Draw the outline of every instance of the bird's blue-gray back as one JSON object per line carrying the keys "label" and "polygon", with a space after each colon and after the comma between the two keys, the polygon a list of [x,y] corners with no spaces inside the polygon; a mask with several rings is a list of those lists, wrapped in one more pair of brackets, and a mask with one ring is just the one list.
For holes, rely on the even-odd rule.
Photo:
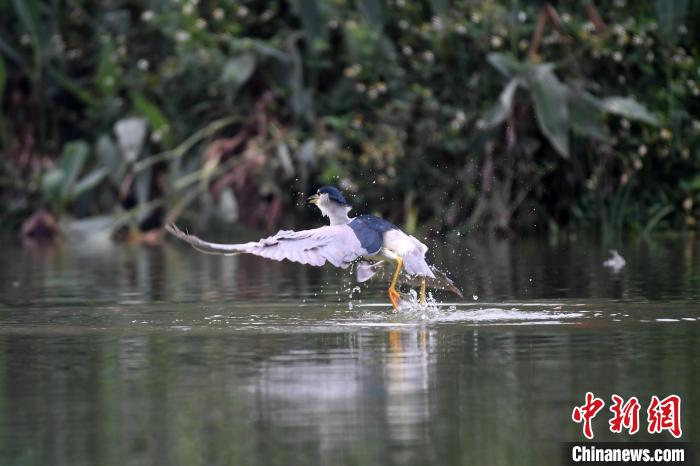
{"label": "bird's blue-gray back", "polygon": [[362,215],[355,218],[348,224],[355,234],[363,248],[371,255],[378,253],[383,245],[383,237],[384,233],[390,230],[398,229],[395,225],[381,218],[371,215]]}

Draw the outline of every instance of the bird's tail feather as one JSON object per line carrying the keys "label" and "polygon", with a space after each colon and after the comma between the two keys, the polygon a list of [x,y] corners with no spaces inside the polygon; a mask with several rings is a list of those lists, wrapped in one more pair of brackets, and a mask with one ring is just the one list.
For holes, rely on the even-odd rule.
{"label": "bird's tail feather", "polygon": [[[443,272],[431,265],[430,269],[434,277],[415,275],[410,275],[406,273],[402,273],[399,278],[399,283],[414,287],[420,286],[422,278],[426,279],[426,286],[429,288],[450,291],[463,299],[463,293],[455,286],[453,281]],[[387,262],[382,261],[372,264],[365,262],[361,262],[357,264],[356,272],[358,282],[362,283],[373,278],[379,273],[380,277],[388,278],[388,273],[393,273],[390,267],[386,267]]]}
{"label": "bird's tail feather", "polygon": [[434,277],[411,276],[405,275],[404,282],[410,286],[416,287],[420,285],[422,277],[426,279],[426,287],[431,288],[449,291],[463,299],[463,295],[461,291],[447,275],[432,265],[429,265]]}

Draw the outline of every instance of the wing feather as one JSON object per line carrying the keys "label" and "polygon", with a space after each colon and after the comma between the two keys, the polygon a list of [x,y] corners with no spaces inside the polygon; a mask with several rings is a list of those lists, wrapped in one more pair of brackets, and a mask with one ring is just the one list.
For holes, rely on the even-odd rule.
{"label": "wing feather", "polygon": [[403,256],[404,266],[405,270],[409,275],[420,276],[431,278],[435,278],[433,271],[425,258],[425,253],[420,249],[415,249]]}
{"label": "wing feather", "polygon": [[328,262],[337,267],[346,268],[359,257],[367,254],[351,228],[346,225],[325,226],[316,229],[297,231],[283,230],[272,236],[253,242],[238,244],[211,243],[184,232],[172,224],[165,227],[168,232],[191,245],[196,249],[207,253],[229,255],[246,253],[279,261],[286,259],[292,261],[317,266],[321,266]]}

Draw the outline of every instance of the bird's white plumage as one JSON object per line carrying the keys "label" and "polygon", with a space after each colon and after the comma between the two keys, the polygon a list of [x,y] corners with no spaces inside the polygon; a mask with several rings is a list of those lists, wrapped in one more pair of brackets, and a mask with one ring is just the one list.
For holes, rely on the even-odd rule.
{"label": "bird's white plumage", "polygon": [[351,210],[351,206],[340,205],[331,201],[328,194],[324,193],[320,194],[315,205],[321,212],[323,216],[328,218],[331,226],[346,224],[351,220],[348,216],[349,211]]}
{"label": "bird's white plumage", "polygon": [[384,232],[383,241],[382,255],[395,260],[397,256],[402,258],[404,267],[406,273],[413,276],[423,276],[431,278],[435,278],[433,273],[429,265],[425,259],[425,255],[428,249],[427,246],[414,237],[405,233],[398,229],[395,229]]}
{"label": "bird's white plumage", "polygon": [[357,269],[358,282],[363,282],[370,279],[387,259],[397,264],[389,290],[393,308],[399,307],[395,286],[400,270],[407,283],[413,286],[417,283],[424,290],[426,285],[436,288],[449,290],[462,297],[461,293],[444,273],[430,266],[426,260],[427,246],[414,237],[405,233],[390,223],[374,216],[364,215],[354,219],[347,216],[351,208],[335,188],[326,187],[309,197],[308,202],[317,205],[323,215],[329,218],[330,225],[310,230],[297,231],[283,230],[274,235],[255,242],[235,244],[211,243],[182,231],[172,224],[165,227],[168,232],[192,245],[196,249],[209,254],[231,255],[246,253],[279,261],[286,260],[320,267],[327,262],[344,270],[361,257],[380,262],[373,264],[361,262]]}
{"label": "bird's white plumage", "polygon": [[279,261],[286,259],[292,261],[317,266],[321,266],[328,262],[335,266],[344,269],[348,267],[359,257],[366,255],[367,251],[361,246],[359,241],[350,227],[346,225],[326,226],[310,230],[296,231],[283,230],[272,236],[254,242],[235,244],[211,243],[182,231],[173,225],[168,225],[168,231],[183,240],[191,244],[195,249],[212,254],[232,255],[242,253],[247,253]]}

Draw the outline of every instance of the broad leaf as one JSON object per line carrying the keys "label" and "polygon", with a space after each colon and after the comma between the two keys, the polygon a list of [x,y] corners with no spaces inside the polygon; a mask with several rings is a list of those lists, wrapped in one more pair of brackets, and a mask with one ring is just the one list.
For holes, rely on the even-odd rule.
{"label": "broad leaf", "polygon": [[224,65],[221,78],[222,82],[233,86],[235,90],[241,87],[250,77],[255,69],[256,61],[255,56],[251,53],[245,53],[233,58]]}
{"label": "broad leaf", "polygon": [[506,77],[511,78],[516,74],[522,73],[527,69],[526,65],[520,62],[510,54],[494,52],[487,55],[487,61]]}
{"label": "broad leaf", "polygon": [[585,91],[571,90],[569,94],[569,101],[571,124],[572,129],[579,134],[585,136],[598,140],[607,140],[609,137],[608,127],[604,117],[604,113],[601,109],[600,100]]}
{"label": "broad leaf", "polygon": [[98,139],[96,147],[97,156],[101,166],[106,169],[110,178],[115,185],[117,185],[121,182],[125,167],[124,159],[120,155],[119,150],[110,136],[102,134]]}
{"label": "broad leaf", "polygon": [[95,75],[96,84],[101,94],[105,96],[113,94],[117,87],[117,66],[115,46],[110,36],[106,36],[101,48],[97,71]]}
{"label": "broad leaf", "polygon": [[39,4],[38,0],[13,0],[13,4],[22,24],[24,28],[32,37],[37,47],[40,26],[39,28]]}
{"label": "broad leaf", "polygon": [[552,70],[551,66],[537,65],[530,79],[530,86],[534,101],[538,125],[558,153],[565,158],[569,158],[569,132],[570,122],[568,102],[568,89],[556,76]]}
{"label": "broad leaf", "polygon": [[96,187],[101,181],[105,179],[108,173],[106,167],[100,167],[87,175],[78,181],[74,186],[70,195],[74,198],[86,193],[90,191]]}
{"label": "broad leaf", "polygon": [[97,108],[100,104],[99,99],[95,98],[90,91],[86,90],[85,86],[74,79],[59,71],[49,64],[46,68],[46,72],[51,77],[52,81],[64,88],[86,104],[95,108]]}
{"label": "broad leaf", "polygon": [[278,49],[271,46],[265,42],[261,40],[255,39],[247,39],[251,44],[250,46],[252,50],[262,57],[272,58],[279,61],[286,63],[290,60],[286,53]]}
{"label": "broad leaf", "polygon": [[127,162],[133,162],[137,160],[141,152],[147,131],[147,119],[138,117],[130,117],[118,121],[113,128],[117,137],[117,141],[122,155]]}
{"label": "broad leaf", "polygon": [[171,139],[169,129],[169,123],[167,118],[158,107],[158,106],[146,98],[141,94],[135,94],[133,97],[134,106],[139,113],[146,117],[152,130],[161,132],[164,142],[167,147],[171,146]]}
{"label": "broad leaf", "polygon": [[512,78],[501,93],[497,101],[485,116],[484,121],[487,128],[492,128],[504,122],[510,113],[512,108],[515,92],[520,82],[520,78]]}
{"label": "broad leaf", "polygon": [[63,150],[59,164],[59,167],[62,173],[61,187],[60,191],[63,198],[68,194],[79,175],[88,157],[89,151],[89,145],[83,141],[74,141],[66,144]]}
{"label": "broad leaf", "polygon": [[654,125],[659,125],[658,121],[655,116],[650,113],[645,107],[632,98],[626,97],[613,96],[605,98],[600,101],[602,109],[610,113],[622,116],[631,120],[635,120],[640,121]]}
{"label": "broad leaf", "polygon": [[61,198],[61,188],[64,176],[63,173],[60,169],[53,169],[43,174],[41,178],[41,191],[43,202],[55,202]]}

